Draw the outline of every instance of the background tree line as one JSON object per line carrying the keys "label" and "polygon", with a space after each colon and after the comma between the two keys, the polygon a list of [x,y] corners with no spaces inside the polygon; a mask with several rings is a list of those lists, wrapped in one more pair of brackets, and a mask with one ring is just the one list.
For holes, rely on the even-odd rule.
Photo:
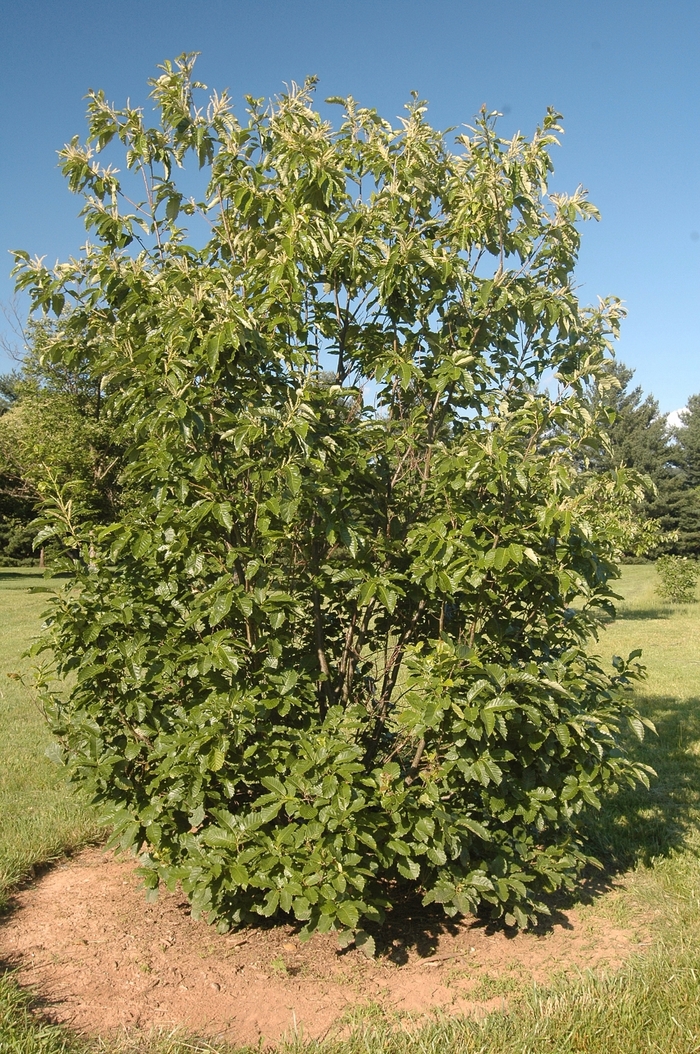
{"label": "background tree line", "polygon": [[92,374],[84,361],[78,359],[75,366],[69,367],[44,361],[43,347],[49,332],[49,322],[30,320],[23,335],[24,348],[15,371],[0,376],[0,565],[35,563],[39,557],[32,547],[37,530],[33,523],[39,511],[44,493],[58,486],[80,521],[111,522],[126,496],[120,478],[127,447],[115,416],[103,412],[103,379]]}
{"label": "background tree line", "polygon": [[[129,445],[121,423],[103,409],[105,379],[93,376],[85,358],[70,369],[47,362],[42,354],[49,323],[30,321],[24,335],[24,350],[16,370],[0,376],[0,565],[33,563],[39,558],[32,545],[37,530],[33,527],[46,487],[60,486],[79,520],[110,522],[124,504],[134,500],[133,483],[125,490],[122,474]],[[592,413],[604,406],[608,413],[607,446],[592,454],[586,469],[603,476],[620,467],[643,473],[650,482],[645,500],[638,510],[640,520],[652,520],[665,534],[657,552],[694,556],[700,555],[700,393],[690,396],[682,427],[669,426],[654,396],[645,394],[640,386],[632,387],[633,372],[619,361],[613,366],[614,384],[590,386],[586,397]]]}
{"label": "background tree line", "polygon": [[670,426],[659,410],[658,401],[651,395],[645,396],[640,386],[631,387],[634,372],[618,361],[611,369],[618,384],[603,389],[599,386],[590,387],[587,399],[592,410],[603,404],[608,411],[607,446],[592,457],[590,467],[602,474],[620,467],[633,469],[647,476],[652,485],[648,489],[646,499],[638,511],[641,518],[655,521],[665,534],[657,552],[696,557],[700,552],[700,393],[689,397],[682,427]]}

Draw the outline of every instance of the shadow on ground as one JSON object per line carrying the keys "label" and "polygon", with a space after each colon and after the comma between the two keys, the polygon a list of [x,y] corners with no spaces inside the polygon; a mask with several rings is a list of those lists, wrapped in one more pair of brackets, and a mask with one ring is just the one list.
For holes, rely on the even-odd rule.
{"label": "shadow on ground", "polygon": [[[600,812],[592,811],[583,819],[580,830],[586,851],[601,862],[602,870],[591,868],[571,892],[547,898],[551,915],[542,919],[533,932],[543,935],[557,928],[572,929],[565,913],[578,904],[589,904],[616,887],[621,874],[639,865],[648,866],[653,862],[685,847],[690,833],[696,830],[700,816],[700,754],[692,750],[700,741],[700,696],[682,701],[662,696],[644,696],[638,702],[640,712],[654,722],[658,735],[647,732],[643,744],[632,738],[626,744],[631,756],[651,766],[657,774],[649,787],[625,788],[604,802]],[[411,949],[423,958],[434,954],[441,934],[455,931],[454,923],[436,906],[422,907],[419,900],[408,900],[391,913],[385,925],[375,936],[378,952],[399,965],[407,961]],[[487,918],[473,920],[472,926],[490,932],[498,929],[513,937],[517,932]]]}
{"label": "shadow on ground", "polygon": [[644,696],[638,702],[640,712],[655,723],[658,735],[647,733],[643,743],[628,742],[629,753],[654,769],[657,774],[648,790],[642,787],[624,789],[603,803],[602,811],[589,814],[582,823],[582,833],[589,851],[601,861],[608,873],[615,874],[640,864],[648,867],[655,858],[663,857],[684,847],[690,831],[696,828],[700,811],[700,756],[693,749],[700,741],[700,697],[679,701],[673,697]]}
{"label": "shadow on ground", "polygon": [[[566,913],[578,904],[591,903],[614,888],[621,874],[639,865],[646,866],[685,847],[700,818],[700,752],[696,752],[700,739],[700,695],[680,702],[672,697],[646,695],[638,699],[639,710],[656,724],[657,736],[648,732],[643,743],[632,739],[626,744],[632,756],[650,766],[658,773],[650,788],[624,789],[606,801],[599,812],[591,811],[582,821],[580,831],[586,850],[603,864],[603,870],[591,869],[571,893],[552,897],[548,902],[552,914],[541,922],[534,932],[543,935],[557,929],[573,929]],[[456,935],[466,920],[448,918],[438,905],[423,906],[418,895],[407,895],[390,914],[382,928],[371,927],[379,956],[403,966],[413,954],[426,960],[437,953],[442,935]],[[507,937],[518,933],[484,916],[470,921],[471,928],[488,934],[500,929]],[[261,920],[256,924],[260,930],[278,928],[279,920]],[[12,968],[13,962],[0,963],[0,973]],[[8,904],[3,922],[12,914],[12,907]]]}
{"label": "shadow on ground", "polygon": [[32,568],[18,568],[10,569],[0,567],[0,583],[4,581],[15,581],[21,579],[30,579],[35,580],[38,576],[37,572],[32,573]]}

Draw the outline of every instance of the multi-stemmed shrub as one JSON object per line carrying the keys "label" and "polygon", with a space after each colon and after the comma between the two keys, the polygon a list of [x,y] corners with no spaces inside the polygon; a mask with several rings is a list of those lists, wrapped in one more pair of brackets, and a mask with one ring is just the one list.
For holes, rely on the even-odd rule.
{"label": "multi-stemmed shrub", "polygon": [[[620,728],[644,731],[628,694],[635,656],[607,672],[590,648],[598,611],[609,606],[621,530],[637,485],[622,472],[603,485],[584,470],[599,433],[582,397],[585,383],[604,371],[621,309],[615,300],[582,309],[571,284],[581,221],[594,213],[584,194],[547,195],[558,116],[550,111],[531,140],[498,138],[494,115],[483,114],[450,148],[415,98],[398,128],[347,98],[336,126],[312,109],[312,82],[265,107],[250,99],[247,121],[239,124],[225,95],[196,110],[190,58],[184,57],[152,82],[161,123],[147,128],[140,110],[112,108],[100,93],[89,96],[89,141],[67,145],[61,159],[72,190],[85,194],[84,218],[95,239],[77,259],[50,270],[18,253],[18,283],[58,316],[49,356],[68,363],[79,354],[102,379],[105,403],[132,432],[126,482],[143,497],[116,524],[73,527],[67,491],[47,509],[48,527],[66,546],[74,579],[54,604],[42,644],[48,659],[40,677],[47,711],[72,773],[102,807],[118,845],[140,851],[146,886],[181,883],[196,910],[225,927],[263,915],[296,918],[306,932],[336,930],[371,949],[366,930],[411,890],[453,914],[481,908],[521,926],[545,907],[543,895],[571,882],[586,858],[576,836],[577,816],[619,785],[648,777],[621,749]],[[184,198],[173,176],[192,153],[209,175],[200,203]],[[127,153],[123,176],[95,158],[120,142]],[[179,223],[184,214],[202,234],[194,248]]]}
{"label": "multi-stemmed shrub", "polygon": [[674,602],[683,603],[692,603],[696,598],[696,588],[700,573],[700,563],[687,557],[672,555],[663,555],[656,561],[656,568],[659,578],[657,589],[659,595]]}

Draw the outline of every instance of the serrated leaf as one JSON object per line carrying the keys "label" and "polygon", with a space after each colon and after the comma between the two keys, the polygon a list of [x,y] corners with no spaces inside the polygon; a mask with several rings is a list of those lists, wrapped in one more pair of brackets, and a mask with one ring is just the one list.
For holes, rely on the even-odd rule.
{"label": "serrated leaf", "polygon": [[359,912],[355,904],[349,901],[344,901],[338,906],[336,914],[339,921],[345,926],[351,929],[354,929],[359,919]]}
{"label": "serrated leaf", "polygon": [[148,551],[152,544],[152,537],[149,531],[141,531],[132,542],[131,547],[132,555],[137,559],[139,559]]}
{"label": "serrated leaf", "polygon": [[55,740],[51,740],[50,744],[44,749],[44,754],[48,759],[56,764],[63,764],[64,760],[64,752],[59,743]]}
{"label": "serrated leaf", "polygon": [[228,613],[231,607],[233,598],[232,592],[228,592],[220,591],[216,596],[208,614],[208,620],[211,628],[213,628],[221,622]]}
{"label": "serrated leaf", "polygon": [[628,725],[636,737],[640,742],[644,740],[644,724],[638,717],[630,716],[628,718]]}
{"label": "serrated leaf", "polygon": [[416,881],[420,875],[420,864],[412,859],[406,858],[397,862],[397,869],[405,878]]}
{"label": "serrated leaf", "polygon": [[558,724],[555,728],[555,735],[564,748],[568,748],[571,744],[571,735],[568,727],[564,724]]}
{"label": "serrated leaf", "polygon": [[311,905],[308,899],[302,896],[294,899],[292,905],[292,909],[295,916],[299,921],[305,921],[309,919],[311,914]]}
{"label": "serrated leaf", "polygon": [[277,890],[273,890],[268,893],[263,906],[257,909],[259,913],[266,917],[270,917],[275,914],[279,906],[280,896]]}
{"label": "serrated leaf", "polygon": [[188,820],[191,826],[195,828],[201,825],[205,817],[205,811],[204,806],[200,804],[200,805],[196,807],[194,811],[189,815]]}
{"label": "serrated leaf", "polygon": [[301,487],[302,477],[299,469],[295,464],[285,465],[282,471],[282,475],[287,486],[293,496],[297,495]]}
{"label": "serrated leaf", "polygon": [[338,948],[342,950],[346,949],[355,942],[355,932],[351,929],[341,931],[338,935]]}
{"label": "serrated leaf", "polygon": [[222,526],[231,531],[233,527],[233,521],[230,503],[226,502],[216,504],[213,508],[213,512],[215,517]]}
{"label": "serrated leaf", "polygon": [[225,754],[223,750],[219,748],[213,748],[209,754],[207,760],[207,766],[212,771],[218,771],[223,767],[225,760]]}
{"label": "serrated leaf", "polygon": [[465,817],[461,819],[461,824],[484,841],[491,841],[491,834],[484,825],[469,817]]}

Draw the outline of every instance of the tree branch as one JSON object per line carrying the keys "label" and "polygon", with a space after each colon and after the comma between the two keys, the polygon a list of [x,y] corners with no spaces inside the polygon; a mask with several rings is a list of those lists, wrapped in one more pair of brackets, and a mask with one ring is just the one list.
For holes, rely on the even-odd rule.
{"label": "tree branch", "polygon": [[321,605],[319,590],[313,589],[313,595],[315,639],[320,671],[322,676],[319,682],[320,687],[319,698],[321,716],[325,717],[327,710],[334,704],[331,681],[331,674],[325,651],[325,643]]}
{"label": "tree branch", "polygon": [[420,764],[425,747],[426,744],[425,737],[421,737],[408,772],[405,778],[405,782],[408,786],[413,782],[418,773]]}

